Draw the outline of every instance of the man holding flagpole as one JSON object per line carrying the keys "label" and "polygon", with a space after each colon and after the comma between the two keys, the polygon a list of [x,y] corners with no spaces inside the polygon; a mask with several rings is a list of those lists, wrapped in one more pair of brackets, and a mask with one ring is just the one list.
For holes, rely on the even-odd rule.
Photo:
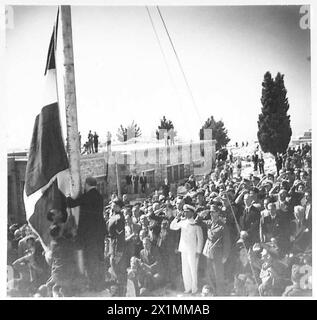
{"label": "man holding flagpole", "polygon": [[89,290],[97,292],[103,290],[105,282],[104,267],[104,249],[105,227],[105,223],[103,217],[103,199],[97,189],[97,180],[93,177],[90,176],[86,178],[85,185],[85,192],[75,200],[70,197],[67,197],[67,206],[71,208],[80,206],[80,215],[77,234],[79,246],[83,249],[84,263],[88,279]]}

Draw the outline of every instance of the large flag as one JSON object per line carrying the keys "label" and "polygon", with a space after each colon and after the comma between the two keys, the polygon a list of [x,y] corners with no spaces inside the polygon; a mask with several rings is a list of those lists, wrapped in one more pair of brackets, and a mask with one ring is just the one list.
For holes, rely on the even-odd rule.
{"label": "large flag", "polygon": [[46,101],[43,106],[41,112],[36,116],[28,159],[26,171],[24,199],[27,220],[33,229],[40,237],[45,246],[49,246],[49,227],[51,222],[47,220],[47,214],[50,209],[57,209],[66,210],[65,194],[69,193],[69,175],[68,168],[69,166],[62,135],[60,120],[57,90],[56,63],[55,57],[57,34],[58,14],[50,42],[45,70],[45,77],[44,94]]}

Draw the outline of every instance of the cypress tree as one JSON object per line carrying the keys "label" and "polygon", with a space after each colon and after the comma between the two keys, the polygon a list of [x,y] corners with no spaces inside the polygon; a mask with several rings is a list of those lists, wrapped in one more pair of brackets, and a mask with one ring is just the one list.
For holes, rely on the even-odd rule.
{"label": "cypress tree", "polygon": [[284,76],[279,73],[276,76],[274,80],[273,80],[270,72],[266,72],[264,76],[264,80],[262,83],[262,94],[261,101],[262,105],[261,114],[259,114],[258,127],[258,132],[257,134],[259,143],[263,152],[270,152],[274,157],[278,153],[282,153],[286,152],[288,146],[291,138],[292,132],[290,125],[290,116],[287,114],[289,106],[287,95],[287,91],[284,84]]}

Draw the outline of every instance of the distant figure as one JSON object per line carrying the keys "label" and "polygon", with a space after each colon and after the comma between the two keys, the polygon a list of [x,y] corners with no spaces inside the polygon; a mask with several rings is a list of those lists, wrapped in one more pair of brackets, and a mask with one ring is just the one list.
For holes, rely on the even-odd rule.
{"label": "distant figure", "polygon": [[132,174],[130,174],[126,176],[126,177],[127,193],[130,194],[133,192],[132,189]]}
{"label": "distant figure", "polygon": [[143,193],[147,192],[146,191],[147,178],[144,174],[144,172],[142,172],[142,176],[140,178],[141,192]]}
{"label": "distant figure", "polygon": [[233,155],[232,151],[230,151],[229,160],[230,158],[230,163],[233,163]]}
{"label": "distant figure", "polygon": [[110,132],[108,130],[107,135],[107,150],[111,150],[111,137],[112,137]]}
{"label": "distant figure", "polygon": [[139,177],[136,173],[136,175],[133,174],[131,178],[132,183],[133,187],[133,193],[136,194],[138,193],[138,187]]}
{"label": "distant figure", "polygon": [[237,141],[236,144],[237,149],[239,145]]}
{"label": "distant figure", "polygon": [[170,185],[167,178],[164,179],[164,184],[162,186],[162,193],[165,198],[167,198],[170,191]]}
{"label": "distant figure", "polygon": [[88,153],[93,153],[93,136],[91,132],[91,131],[90,129],[88,136]]}
{"label": "distant figure", "polygon": [[99,143],[98,139],[99,137],[96,132],[95,132],[93,136],[93,140],[94,148],[95,153],[98,153],[98,143]]}
{"label": "distant figure", "polygon": [[260,174],[264,174],[264,166],[265,160],[264,162],[263,154],[261,154],[258,164],[259,168]]}
{"label": "distant figure", "polygon": [[242,147],[244,147],[244,142],[242,142]]}
{"label": "distant figure", "polygon": [[281,156],[278,152],[275,157],[275,162],[276,166],[277,176],[279,176],[279,173],[282,168],[283,161],[282,154]]}
{"label": "distant figure", "polygon": [[256,152],[254,152],[254,154],[252,156],[252,161],[254,165],[254,171],[257,171],[258,169],[258,163],[259,161],[258,156]]}
{"label": "distant figure", "polygon": [[174,145],[176,143],[174,141],[175,133],[173,128],[172,127],[169,131],[170,143],[170,145]]}
{"label": "distant figure", "polygon": [[168,146],[169,145],[168,140],[168,134],[166,130],[164,132],[164,136],[165,146]]}
{"label": "distant figure", "polygon": [[248,146],[248,140],[246,143],[246,146]]}

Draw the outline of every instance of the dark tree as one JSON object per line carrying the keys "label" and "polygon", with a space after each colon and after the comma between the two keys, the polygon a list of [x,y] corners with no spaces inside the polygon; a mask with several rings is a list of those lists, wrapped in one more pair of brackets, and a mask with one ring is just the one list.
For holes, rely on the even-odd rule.
{"label": "dark tree", "polygon": [[176,135],[176,131],[174,130],[174,126],[172,121],[171,120],[167,120],[165,116],[163,116],[163,117],[160,121],[160,125],[158,126],[158,130],[156,132],[156,136],[158,139],[162,139],[164,138],[163,134],[160,134],[161,130],[167,130],[167,132],[171,129],[173,129],[174,138]]}
{"label": "dark tree", "polygon": [[134,121],[127,127],[123,127],[121,124],[120,127],[117,133],[117,137],[120,142],[124,142],[130,140],[130,139],[140,137],[142,133],[140,128]]}
{"label": "dark tree", "polygon": [[258,127],[258,132],[257,134],[259,143],[263,152],[269,152],[275,156],[279,153],[285,153],[288,147],[291,138],[292,132],[290,125],[290,117],[287,113],[289,106],[287,95],[287,91],[284,84],[284,76],[279,73],[276,76],[274,80],[273,79],[270,72],[266,72],[264,76],[264,80],[262,83],[262,91],[261,104],[262,102],[261,114],[259,114]]}
{"label": "dark tree", "polygon": [[201,140],[205,139],[204,138],[204,129],[212,129],[212,139],[216,140],[216,150],[218,150],[226,146],[230,139],[227,134],[227,130],[224,126],[224,125],[223,121],[216,121],[212,115],[211,117],[207,119],[205,123],[200,130],[199,135]]}

